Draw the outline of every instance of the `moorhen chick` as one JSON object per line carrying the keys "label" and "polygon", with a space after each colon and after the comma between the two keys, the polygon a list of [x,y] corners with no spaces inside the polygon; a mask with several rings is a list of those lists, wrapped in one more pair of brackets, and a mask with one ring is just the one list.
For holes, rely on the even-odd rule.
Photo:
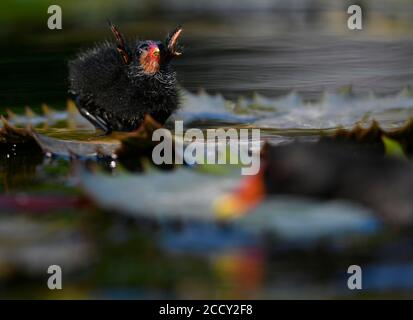
{"label": "moorhen chick", "polygon": [[80,53],[76,59],[69,62],[69,79],[70,87],[69,92],[73,97],[81,114],[96,127],[108,133],[112,131],[133,131],[139,127],[145,115],[149,114],[158,122],[163,124],[166,120],[178,107],[179,98],[176,83],[176,75],[170,63],[173,58],[182,54],[177,49],[177,41],[182,31],[182,27],[177,27],[163,42],[150,40],[131,42],[126,42],[123,36],[113,24],[108,22],[117,42],[104,42],[86,51]]}

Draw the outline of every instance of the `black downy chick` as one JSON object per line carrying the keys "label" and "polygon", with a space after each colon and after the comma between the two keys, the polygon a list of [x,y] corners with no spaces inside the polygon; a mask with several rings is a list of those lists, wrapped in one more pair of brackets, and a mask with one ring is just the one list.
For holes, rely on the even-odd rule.
{"label": "black downy chick", "polygon": [[105,42],[80,54],[75,60],[69,62],[69,78],[70,88],[69,93],[73,96],[80,113],[96,127],[108,133],[112,131],[132,131],[138,128],[146,114],[150,115],[157,121],[163,124],[167,119],[178,107],[179,100],[175,73],[170,63],[174,57],[181,55],[177,50],[177,41],[182,31],[182,27],[177,27],[166,39],[164,43],[160,41],[138,41],[134,43],[127,43],[121,34],[113,24],[108,22],[117,42]]}

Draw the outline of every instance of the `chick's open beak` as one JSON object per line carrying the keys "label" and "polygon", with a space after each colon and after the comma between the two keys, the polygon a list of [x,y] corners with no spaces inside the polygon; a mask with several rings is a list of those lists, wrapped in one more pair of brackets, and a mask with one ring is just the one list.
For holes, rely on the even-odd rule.
{"label": "chick's open beak", "polygon": [[153,56],[158,57],[160,55],[160,51],[158,47],[154,48],[152,52]]}

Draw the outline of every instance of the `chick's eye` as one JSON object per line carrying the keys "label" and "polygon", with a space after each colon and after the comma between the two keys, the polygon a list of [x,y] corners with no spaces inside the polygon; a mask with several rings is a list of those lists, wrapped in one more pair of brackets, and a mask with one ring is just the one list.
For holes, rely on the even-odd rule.
{"label": "chick's eye", "polygon": [[140,54],[144,51],[147,51],[148,49],[148,45],[144,44],[140,45],[137,47],[137,53]]}

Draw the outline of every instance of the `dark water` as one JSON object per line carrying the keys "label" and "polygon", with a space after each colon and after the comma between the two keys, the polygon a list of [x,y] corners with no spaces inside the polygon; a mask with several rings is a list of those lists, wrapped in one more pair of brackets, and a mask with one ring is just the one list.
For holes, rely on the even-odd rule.
{"label": "dark water", "polygon": [[[318,5],[311,10],[254,11],[250,13],[243,11],[201,14],[197,12],[190,14],[177,11],[167,14],[150,14],[135,18],[114,15],[113,19],[128,37],[161,38],[179,22],[186,28],[181,41],[186,50],[184,56],[175,62],[181,84],[189,90],[194,91],[202,87],[212,92],[219,92],[234,99],[241,95],[249,95],[255,91],[270,96],[277,96],[295,89],[310,99],[317,99],[323,90],[334,90],[343,86],[352,85],[355,93],[365,93],[373,91],[379,94],[393,93],[413,83],[413,20],[407,11],[367,11],[363,31],[351,31],[347,29],[345,8]],[[21,31],[6,35],[0,46],[0,107],[8,106],[37,105],[41,103],[60,104],[66,97],[67,60],[79,50],[111,36],[103,15],[86,24],[77,23],[79,17],[65,15],[65,28],[60,31],[51,31],[39,22],[29,31],[29,26],[23,26]]]}

